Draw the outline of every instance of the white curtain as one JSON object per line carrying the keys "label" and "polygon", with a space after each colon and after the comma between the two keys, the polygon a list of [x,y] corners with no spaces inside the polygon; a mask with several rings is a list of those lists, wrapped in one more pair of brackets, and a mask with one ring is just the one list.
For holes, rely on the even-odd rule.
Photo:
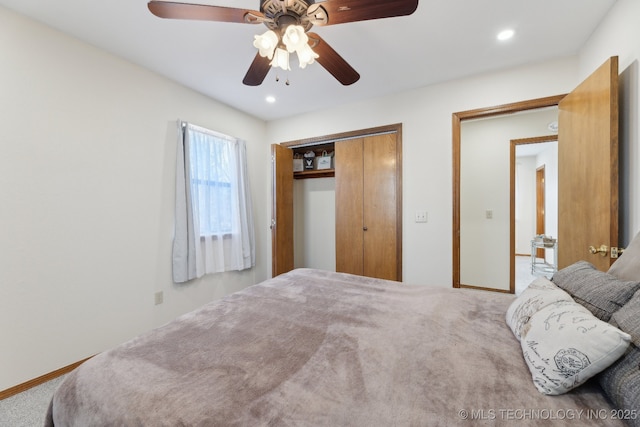
{"label": "white curtain", "polygon": [[251,199],[246,162],[246,145],[244,141],[184,122],[178,121],[179,136],[177,155],[175,231],[173,250],[173,281],[179,283],[203,276],[204,274],[246,269],[255,266],[255,246]]}

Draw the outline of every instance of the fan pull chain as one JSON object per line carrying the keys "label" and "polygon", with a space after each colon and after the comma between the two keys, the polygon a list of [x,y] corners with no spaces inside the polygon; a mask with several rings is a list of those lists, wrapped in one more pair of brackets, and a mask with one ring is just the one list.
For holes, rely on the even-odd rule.
{"label": "fan pull chain", "polygon": [[[290,82],[288,76],[287,77],[285,81],[285,85],[288,86],[290,85]],[[280,78],[277,74],[275,80],[277,82],[281,81],[280,80]]]}

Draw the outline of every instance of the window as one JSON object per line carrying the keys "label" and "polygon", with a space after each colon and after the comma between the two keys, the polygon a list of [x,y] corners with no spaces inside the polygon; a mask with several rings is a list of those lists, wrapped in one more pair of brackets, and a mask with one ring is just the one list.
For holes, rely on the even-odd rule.
{"label": "window", "polygon": [[254,232],[246,164],[246,145],[244,141],[184,122],[179,122],[180,136],[177,160],[176,191],[176,228],[173,251],[173,269],[174,281],[179,283],[210,273],[250,268],[255,265]]}
{"label": "window", "polygon": [[198,204],[193,208],[198,210],[199,232],[201,236],[229,234],[233,232],[232,209],[233,200],[231,192],[232,188],[231,142],[206,133],[192,135],[192,142],[190,146],[190,172],[191,190],[194,195],[194,200]]}

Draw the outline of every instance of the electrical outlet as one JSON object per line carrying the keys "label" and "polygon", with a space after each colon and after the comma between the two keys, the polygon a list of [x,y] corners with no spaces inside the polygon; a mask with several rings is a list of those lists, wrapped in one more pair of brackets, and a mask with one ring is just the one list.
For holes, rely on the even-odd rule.
{"label": "electrical outlet", "polygon": [[493,210],[486,210],[486,219],[493,219]]}
{"label": "electrical outlet", "polygon": [[159,291],[155,293],[155,305],[158,305],[163,303],[163,292],[161,291]]}
{"label": "electrical outlet", "polygon": [[428,222],[428,215],[426,211],[416,211],[415,216],[415,222],[418,223],[424,223]]}

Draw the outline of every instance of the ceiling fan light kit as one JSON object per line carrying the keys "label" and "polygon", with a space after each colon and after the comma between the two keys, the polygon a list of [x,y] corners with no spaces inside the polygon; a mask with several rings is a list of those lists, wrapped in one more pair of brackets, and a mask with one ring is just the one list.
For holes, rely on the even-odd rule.
{"label": "ceiling fan light kit", "polygon": [[153,0],[148,3],[149,10],[155,15],[162,18],[202,20],[251,24],[262,23],[270,29],[262,35],[256,35],[253,44],[258,51],[243,80],[244,85],[255,86],[260,85],[272,67],[278,67],[290,71],[289,54],[296,52],[300,68],[304,68],[316,61],[343,85],[350,85],[359,80],[360,76],[335,50],[316,34],[308,31],[315,25],[322,26],[384,18],[411,15],[417,8],[419,0],[327,0],[317,3],[313,0],[260,0],[260,11],[218,6],[179,3],[157,0]]}
{"label": "ceiling fan light kit", "polygon": [[284,70],[290,70],[289,57],[290,53],[296,52],[300,68],[305,68],[307,65],[312,64],[319,55],[312,50],[308,43],[309,39],[304,28],[300,25],[288,25],[280,38],[274,30],[269,30],[261,35],[256,35],[253,45],[259,50],[259,56],[269,58],[271,67],[278,67]]}

